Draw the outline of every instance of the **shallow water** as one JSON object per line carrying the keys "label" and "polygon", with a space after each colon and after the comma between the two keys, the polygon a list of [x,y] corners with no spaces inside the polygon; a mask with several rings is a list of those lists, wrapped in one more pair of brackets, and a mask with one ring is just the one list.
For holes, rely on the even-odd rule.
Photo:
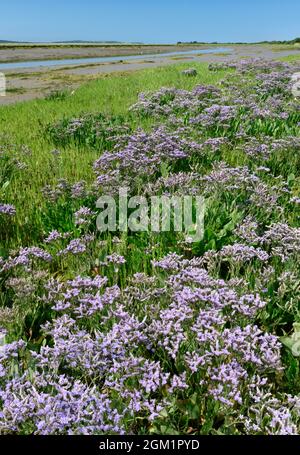
{"label": "shallow water", "polygon": [[55,66],[62,66],[71,65],[101,63],[118,62],[122,61],[122,62],[134,60],[143,60],[151,58],[167,57],[172,56],[188,55],[218,53],[230,53],[232,49],[224,48],[215,48],[211,49],[202,49],[187,51],[178,51],[166,53],[154,54],[144,54],[124,56],[103,57],[85,58],[70,59],[52,60],[30,61],[26,61],[10,63],[0,63],[0,69],[36,68],[42,67]]}

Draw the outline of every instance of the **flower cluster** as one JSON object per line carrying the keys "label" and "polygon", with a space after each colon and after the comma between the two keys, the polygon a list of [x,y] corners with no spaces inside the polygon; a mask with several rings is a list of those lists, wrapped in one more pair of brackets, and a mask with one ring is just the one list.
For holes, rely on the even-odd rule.
{"label": "flower cluster", "polygon": [[[210,65],[211,72],[223,71],[226,76],[217,86],[196,85],[192,90],[164,87],[153,93],[143,93],[130,109],[131,124],[145,127],[134,130],[120,117],[108,117],[101,114],[84,114],[77,118],[64,119],[47,128],[47,138],[63,152],[53,151],[49,159],[57,165],[70,147],[81,153],[92,152],[93,172],[78,182],[65,178],[46,182],[44,210],[35,233],[36,243],[19,243],[21,221],[18,205],[0,204],[0,214],[8,227],[0,230],[0,238],[6,243],[10,234],[16,235],[15,250],[1,248],[0,269],[1,297],[0,320],[0,434],[138,434],[142,433],[229,434],[299,434],[300,421],[299,374],[299,278],[300,232],[299,225],[300,109],[291,92],[291,76],[297,67],[286,63],[249,59],[239,62]],[[176,196],[197,195],[205,197],[204,233],[202,239],[188,243],[179,232],[97,232],[95,221],[98,195],[116,195],[120,187],[128,189],[128,193],[149,198],[154,195]],[[20,171],[30,152],[26,149],[17,151],[18,165],[11,167],[13,146],[2,146],[0,154],[8,164],[4,172]],[[191,69],[178,77],[189,87],[196,73]]]}

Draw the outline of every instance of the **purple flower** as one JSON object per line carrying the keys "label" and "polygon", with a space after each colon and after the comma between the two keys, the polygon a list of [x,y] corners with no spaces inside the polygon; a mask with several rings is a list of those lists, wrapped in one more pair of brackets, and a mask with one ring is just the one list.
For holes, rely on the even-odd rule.
{"label": "purple flower", "polygon": [[9,204],[0,204],[0,214],[2,214],[10,216],[14,216],[16,214],[16,210],[14,206]]}
{"label": "purple flower", "polygon": [[107,256],[106,257],[106,262],[109,263],[116,265],[121,265],[126,263],[126,259],[122,256],[115,253],[112,254]]}

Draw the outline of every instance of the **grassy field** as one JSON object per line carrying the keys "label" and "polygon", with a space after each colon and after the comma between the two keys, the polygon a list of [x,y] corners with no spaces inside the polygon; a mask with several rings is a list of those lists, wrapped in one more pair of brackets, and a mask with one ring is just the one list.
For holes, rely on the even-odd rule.
{"label": "grassy field", "polygon": [[296,62],[300,60],[300,53],[298,54],[294,54],[282,57],[281,56],[278,60],[282,61],[291,62]]}
{"label": "grassy field", "polygon": [[[128,109],[137,99],[138,94],[143,91],[153,91],[163,86],[189,89],[197,83],[217,83],[224,75],[226,71],[214,74],[208,72],[208,65],[204,64],[193,65],[198,69],[198,77],[190,79],[181,75],[181,70],[187,68],[188,64],[182,64],[165,68],[141,71],[130,74],[105,75],[97,80],[84,85],[74,92],[59,93],[51,99],[31,101],[17,104],[7,107],[0,107],[0,131],[3,139],[19,146],[26,145],[30,150],[31,154],[23,159],[27,167],[25,172],[13,173],[7,181],[5,177],[1,184],[9,183],[5,189],[5,202],[14,204],[18,211],[18,220],[14,227],[14,234],[7,239],[9,245],[2,244],[2,248],[15,247],[40,240],[44,232],[40,214],[46,210],[45,203],[41,190],[46,184],[54,185],[58,178],[65,178],[73,182],[83,179],[89,181],[93,178],[92,164],[99,154],[100,150],[87,150],[83,153],[76,147],[67,147],[62,153],[58,169],[53,172],[53,157],[51,153],[53,146],[48,140],[45,131],[47,125],[63,118],[77,117],[86,112],[101,113],[112,115],[121,115],[131,124],[133,128],[137,127],[137,118],[128,114]],[[152,122],[145,120],[140,127]]]}
{"label": "grassy field", "polygon": [[[300,284],[299,280],[300,236],[300,103],[291,90],[291,76],[299,70],[298,64],[246,59],[238,63],[194,64],[196,72],[184,64],[101,77],[73,91],[54,92],[45,99],[0,108],[0,430],[0,434],[276,435],[300,434]],[[159,229],[165,220],[163,205],[157,211],[163,215],[159,228],[145,229],[149,205],[158,200],[190,201],[187,220],[179,228],[174,215],[165,229]],[[99,230],[99,212],[102,207],[114,219],[125,213],[121,198],[109,213],[110,203],[117,200],[120,188],[127,188],[131,198],[126,217],[128,223],[110,231]]]}

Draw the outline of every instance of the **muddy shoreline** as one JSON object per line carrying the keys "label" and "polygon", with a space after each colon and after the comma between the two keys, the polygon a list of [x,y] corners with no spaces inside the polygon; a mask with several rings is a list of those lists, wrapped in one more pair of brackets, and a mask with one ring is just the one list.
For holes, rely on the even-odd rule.
{"label": "muddy shoreline", "polygon": [[[179,63],[190,63],[192,67],[193,62],[205,62],[209,63],[218,62],[227,62],[240,60],[244,58],[253,58],[276,59],[290,55],[295,54],[300,56],[300,50],[284,50],[278,51],[267,46],[253,45],[241,45],[237,46],[230,46],[231,52],[227,54],[222,53],[218,54],[201,54],[201,49],[207,49],[207,46],[196,46],[200,54],[168,57],[157,55],[147,58],[147,54],[145,54],[145,59],[140,60],[124,61],[120,60],[108,63],[78,64],[64,66],[38,67],[30,68],[8,69],[3,71],[6,77],[7,87],[7,93],[5,97],[0,97],[0,106],[10,104],[21,101],[25,101],[37,98],[42,98],[56,91],[75,89],[87,81],[105,77],[113,73],[125,74],[131,71],[136,71],[142,69],[159,67]],[[152,54],[154,53],[153,46],[147,50]],[[160,47],[161,52],[167,51],[164,47]],[[174,51],[178,51],[179,46],[174,46]],[[91,55],[85,52],[84,57],[88,57]],[[184,50],[184,46],[180,46],[180,50]],[[190,45],[186,50],[192,50]],[[167,50],[171,52],[173,50],[168,47]],[[130,51],[132,56],[132,48]]]}
{"label": "muddy shoreline", "polygon": [[26,61],[57,60],[84,58],[111,57],[119,56],[156,54],[181,51],[209,49],[215,47],[208,45],[136,45],[125,46],[121,45],[112,46],[80,46],[59,46],[55,47],[37,46],[30,46],[26,47],[22,46],[0,46],[0,63],[8,63]]}

